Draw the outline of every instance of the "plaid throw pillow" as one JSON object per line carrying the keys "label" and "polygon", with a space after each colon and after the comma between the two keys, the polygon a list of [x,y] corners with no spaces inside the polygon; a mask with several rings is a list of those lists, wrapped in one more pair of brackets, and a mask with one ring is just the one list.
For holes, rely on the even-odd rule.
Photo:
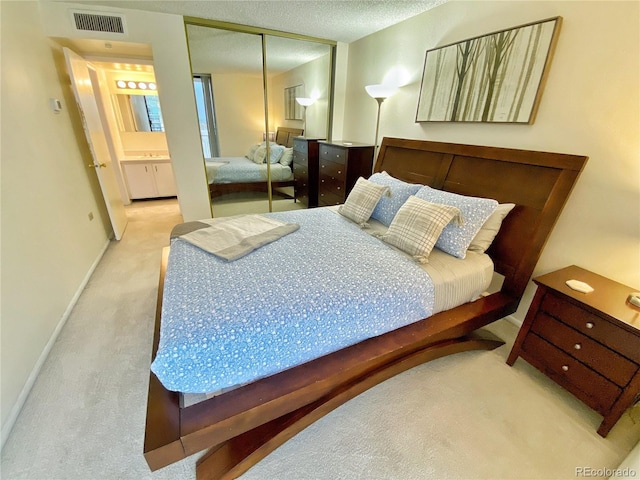
{"label": "plaid throw pillow", "polygon": [[349,194],[344,204],[338,208],[339,213],[353,221],[361,226],[365,226],[365,222],[369,219],[378,202],[384,193],[389,191],[389,187],[375,184],[361,177],[360,177]]}
{"label": "plaid throw pillow", "polygon": [[444,227],[452,221],[461,224],[463,220],[459,208],[427,202],[412,195],[399,210],[385,234],[380,238],[390,244],[413,256],[421,263],[426,263],[430,254]]}

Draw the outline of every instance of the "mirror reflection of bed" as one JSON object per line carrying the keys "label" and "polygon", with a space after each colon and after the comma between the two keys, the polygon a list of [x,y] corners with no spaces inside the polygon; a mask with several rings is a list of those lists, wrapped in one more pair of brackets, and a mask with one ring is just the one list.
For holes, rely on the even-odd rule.
{"label": "mirror reflection of bed", "polygon": [[280,127],[269,142],[269,163],[267,163],[267,147],[266,142],[257,143],[250,146],[244,156],[230,157],[218,157],[205,159],[207,178],[215,216],[228,216],[248,212],[268,211],[268,189],[267,178],[271,178],[272,200],[272,211],[281,211],[305,207],[297,202],[294,195],[294,181],[292,168],[293,156],[293,139],[298,136],[303,136],[303,129]]}
{"label": "mirror reflection of bed", "polygon": [[[274,32],[267,35],[241,31],[232,31],[214,22],[191,24],[187,20],[187,32],[193,76],[210,77],[210,115],[214,128],[204,122],[205,112],[199,111],[201,132],[209,131],[207,140],[203,140],[204,169],[209,187],[214,217],[306,208],[294,199],[292,159],[293,138],[304,135],[325,139],[330,130],[329,113],[333,45],[315,39],[291,38]],[[303,97],[311,97],[314,101],[311,106],[294,108],[301,115],[289,115],[291,99],[285,94],[292,91]]]}

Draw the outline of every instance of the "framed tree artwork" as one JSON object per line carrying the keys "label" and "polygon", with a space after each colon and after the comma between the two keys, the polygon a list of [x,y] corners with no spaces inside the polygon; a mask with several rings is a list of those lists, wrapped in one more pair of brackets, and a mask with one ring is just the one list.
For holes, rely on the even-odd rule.
{"label": "framed tree artwork", "polygon": [[556,17],[473,38],[427,51],[425,61],[416,117],[416,122],[479,122],[532,124],[536,113],[560,28],[562,17]]}

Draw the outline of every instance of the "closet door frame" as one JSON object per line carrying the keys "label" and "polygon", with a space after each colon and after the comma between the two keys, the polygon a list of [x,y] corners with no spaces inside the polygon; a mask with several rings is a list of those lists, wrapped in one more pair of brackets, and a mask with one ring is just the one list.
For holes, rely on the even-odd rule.
{"label": "closet door frame", "polygon": [[[189,25],[214,28],[242,33],[260,35],[262,45],[262,66],[265,132],[272,131],[269,124],[269,116],[268,105],[269,101],[268,82],[267,37],[272,36],[323,44],[329,46],[329,59],[328,92],[329,96],[326,123],[327,140],[332,138],[332,120],[334,109],[335,77],[335,63],[337,41],[276,30],[250,26],[215,20],[205,19],[197,17],[184,16],[185,34],[187,38],[187,45],[189,45],[189,40],[187,28]],[[265,139],[267,148],[267,185],[269,212],[272,212],[272,193],[271,172],[269,156],[270,152],[268,134]]]}

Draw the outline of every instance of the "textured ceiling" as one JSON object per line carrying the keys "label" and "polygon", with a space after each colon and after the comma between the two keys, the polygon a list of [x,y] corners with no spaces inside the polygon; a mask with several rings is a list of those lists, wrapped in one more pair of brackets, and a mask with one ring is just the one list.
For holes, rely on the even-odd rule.
{"label": "textured ceiling", "polygon": [[150,11],[211,19],[283,31],[349,43],[401,21],[419,14],[447,1],[448,0],[326,0],[322,1],[308,0],[200,0],[178,1],[122,0],[93,0],[73,2],[89,4]]}
{"label": "textured ceiling", "polygon": [[[424,12],[448,0],[255,0],[217,0],[163,1],[141,0],[81,0],[74,3],[149,11],[209,19],[287,32],[348,43]],[[253,35],[190,25],[187,30],[193,71],[197,73],[260,72],[262,68],[260,39]],[[328,53],[328,45],[270,36],[267,40],[267,63],[270,75],[287,71]],[[64,43],[87,57],[105,58],[151,59],[151,49],[149,45],[132,44],[114,41],[107,42],[83,39],[59,39]]]}

